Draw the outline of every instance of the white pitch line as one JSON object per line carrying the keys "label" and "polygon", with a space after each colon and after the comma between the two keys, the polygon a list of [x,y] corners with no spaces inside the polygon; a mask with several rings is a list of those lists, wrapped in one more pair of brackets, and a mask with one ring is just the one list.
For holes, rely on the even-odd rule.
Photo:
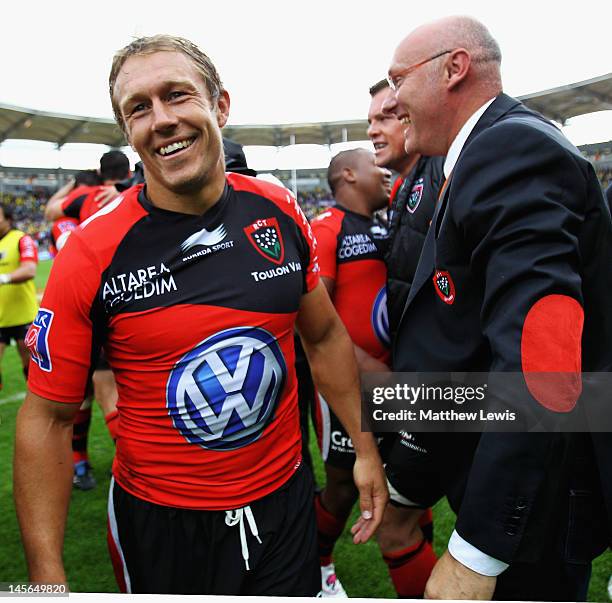
{"label": "white pitch line", "polygon": [[21,392],[16,394],[15,394],[6,398],[0,398],[0,405],[25,399],[25,392]]}

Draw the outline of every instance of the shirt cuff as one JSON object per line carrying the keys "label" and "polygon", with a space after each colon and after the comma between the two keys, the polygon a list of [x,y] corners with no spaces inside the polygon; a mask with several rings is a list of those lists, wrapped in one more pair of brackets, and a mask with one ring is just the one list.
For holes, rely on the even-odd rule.
{"label": "shirt cuff", "polygon": [[509,567],[509,564],[494,558],[481,551],[466,541],[454,529],[448,544],[448,551],[455,559],[470,569],[479,574],[487,576],[498,576]]}

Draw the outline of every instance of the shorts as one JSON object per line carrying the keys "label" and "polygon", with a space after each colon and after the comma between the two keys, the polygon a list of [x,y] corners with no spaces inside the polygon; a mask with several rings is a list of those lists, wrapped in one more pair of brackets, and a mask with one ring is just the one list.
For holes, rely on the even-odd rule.
{"label": "shorts", "polygon": [[105,353],[104,349],[100,349],[100,353],[95,366],[95,370],[111,370],[111,368]]}
{"label": "shorts", "polygon": [[[385,468],[389,489],[391,503],[398,506],[429,508],[445,496],[453,500],[461,500],[469,472],[465,465],[466,451],[475,450],[480,434],[447,433],[420,433],[401,431],[397,436],[387,455]],[[464,481],[457,477],[462,476]]]}
{"label": "shorts", "polygon": [[301,465],[294,475],[275,492],[240,509],[232,511],[207,511],[180,509],[161,506],[140,499],[128,493],[113,479],[110,486],[108,511],[108,543],[118,584],[123,592],[144,593],[279,596],[316,596],[321,588],[312,480],[309,470]]}
{"label": "shorts", "polygon": [[[355,452],[352,441],[340,421],[329,407],[322,395],[317,392],[315,394],[316,399],[314,423],[322,459],[326,464],[336,468],[352,470],[355,460]],[[395,433],[381,434],[377,437],[379,450],[382,458],[384,460],[396,437]]]}
{"label": "shorts", "polygon": [[14,341],[24,340],[31,323],[27,324],[9,327],[0,327],[0,343],[4,343],[6,345],[10,345],[12,339],[16,340]]}

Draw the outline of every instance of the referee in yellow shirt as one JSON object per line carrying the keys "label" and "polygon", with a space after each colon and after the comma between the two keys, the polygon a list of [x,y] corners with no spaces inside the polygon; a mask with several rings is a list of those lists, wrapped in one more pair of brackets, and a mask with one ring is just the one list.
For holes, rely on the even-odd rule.
{"label": "referee in yellow shirt", "polygon": [[[12,338],[16,341],[22,362],[24,375],[27,380],[27,373],[30,356],[24,341],[29,327],[36,315],[38,308],[34,279],[38,260],[37,245],[30,236],[12,227],[13,217],[12,207],[0,203],[0,367],[6,346],[10,344]],[[0,373],[0,389],[2,386],[2,379]]]}

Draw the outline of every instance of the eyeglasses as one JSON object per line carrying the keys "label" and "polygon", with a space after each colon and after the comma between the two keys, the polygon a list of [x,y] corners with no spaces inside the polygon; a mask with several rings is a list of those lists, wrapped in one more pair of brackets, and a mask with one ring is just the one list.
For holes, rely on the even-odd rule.
{"label": "eyeglasses", "polygon": [[452,50],[445,50],[434,55],[422,61],[408,67],[404,70],[399,75],[393,76],[387,76],[388,83],[391,90],[396,91],[400,88],[404,81],[407,75],[408,75],[429,62],[444,55],[452,52]]}

